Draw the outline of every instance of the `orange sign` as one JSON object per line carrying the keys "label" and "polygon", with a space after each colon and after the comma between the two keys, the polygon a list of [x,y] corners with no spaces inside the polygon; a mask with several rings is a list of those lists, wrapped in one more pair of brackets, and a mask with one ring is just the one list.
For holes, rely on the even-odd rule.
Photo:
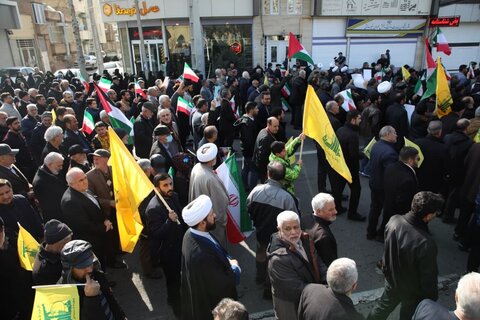
{"label": "orange sign", "polygon": [[[135,6],[126,8],[120,6],[116,4],[111,5],[107,3],[105,3],[103,7],[103,9],[104,15],[109,16],[113,14],[118,15],[125,15],[132,16],[136,14],[136,10]],[[149,6],[147,8],[147,4],[146,1],[142,1],[139,13],[142,17],[150,13],[155,13],[160,11],[159,7],[157,5]]]}

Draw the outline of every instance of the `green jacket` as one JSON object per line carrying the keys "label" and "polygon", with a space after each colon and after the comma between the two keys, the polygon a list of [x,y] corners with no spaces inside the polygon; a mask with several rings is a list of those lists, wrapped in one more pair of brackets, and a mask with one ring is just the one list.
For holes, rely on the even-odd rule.
{"label": "green jacket", "polygon": [[294,154],[297,146],[301,141],[298,137],[288,141],[285,146],[286,152],[287,154],[285,158],[279,157],[272,153],[270,154],[269,159],[270,162],[274,161],[278,161],[284,165],[285,169],[285,177],[282,183],[287,190],[292,194],[295,195],[294,184],[295,181],[298,177],[301,169],[301,165],[295,164],[295,158]]}

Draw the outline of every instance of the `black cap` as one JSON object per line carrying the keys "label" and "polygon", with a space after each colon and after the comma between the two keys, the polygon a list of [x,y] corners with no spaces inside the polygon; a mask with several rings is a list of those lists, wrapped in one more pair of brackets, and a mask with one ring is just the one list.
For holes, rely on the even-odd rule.
{"label": "black cap", "polygon": [[91,153],[90,154],[90,155],[95,156],[106,158],[110,158],[111,155],[109,151],[104,149],[98,149]]}
{"label": "black cap", "polygon": [[154,130],[154,136],[169,135],[171,133],[169,128],[167,126],[160,124]]}
{"label": "black cap", "polygon": [[73,145],[68,149],[68,154],[70,157],[77,154],[81,153],[85,153],[85,155],[88,151],[84,149],[83,148],[81,145],[77,144]]}
{"label": "black cap", "polygon": [[60,254],[61,258],[62,266],[65,268],[72,268],[83,269],[88,267],[98,260],[97,259],[92,250],[92,246],[89,242],[82,240],[72,240],[65,245]]}
{"label": "black cap", "polygon": [[47,244],[53,244],[58,242],[64,239],[68,236],[73,234],[72,230],[65,224],[55,219],[51,219],[45,224],[44,228],[45,240]]}
{"label": "black cap", "polygon": [[157,113],[157,110],[152,102],[146,102],[143,104],[143,108],[144,107],[149,110],[155,113],[156,111]]}
{"label": "black cap", "polygon": [[22,98],[28,95],[28,93],[24,91],[22,91],[18,94],[19,98]]}

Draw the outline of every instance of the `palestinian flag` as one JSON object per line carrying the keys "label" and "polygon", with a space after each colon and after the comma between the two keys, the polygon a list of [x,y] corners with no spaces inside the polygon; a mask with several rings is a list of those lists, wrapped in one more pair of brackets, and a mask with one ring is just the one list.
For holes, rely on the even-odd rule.
{"label": "palestinian flag", "polygon": [[143,90],[140,86],[138,82],[139,81],[135,81],[135,93],[141,96],[145,99],[147,99],[147,96]]}
{"label": "palestinian flag", "polygon": [[283,86],[281,90],[281,94],[286,98],[290,97],[291,91],[290,87],[288,83],[284,83],[286,84]]}
{"label": "palestinian flag", "polygon": [[197,82],[199,81],[199,78],[186,62],[185,61],[184,68],[183,77],[184,79],[188,79],[196,83]]}
{"label": "palestinian flag", "polygon": [[85,108],[84,115],[82,128],[82,132],[83,132],[89,135],[94,131],[94,126],[95,126],[93,117]]}
{"label": "palestinian flag", "polygon": [[253,229],[246,205],[246,196],[243,184],[234,153],[231,153],[223,163],[216,169],[217,175],[223,183],[229,196],[229,204],[227,210],[227,238],[230,243],[238,243],[244,240],[252,233]]}
{"label": "palestinian flag", "polygon": [[344,98],[344,102],[341,107],[347,112],[352,110],[356,110],[356,106],[353,100],[351,89],[349,89],[339,92]]}
{"label": "palestinian flag", "polygon": [[102,77],[98,83],[98,87],[104,92],[106,93],[111,87],[112,83],[111,81],[107,79]]}
{"label": "palestinian flag", "polygon": [[426,77],[428,81],[436,69],[436,64],[432,56],[430,51],[428,39],[425,39],[426,50],[425,59],[426,59],[427,73]]}
{"label": "palestinian flag", "polygon": [[433,44],[436,45],[437,49],[437,52],[442,52],[449,56],[450,54],[451,56],[451,49],[443,33],[440,28],[437,28],[436,32],[433,39]]}
{"label": "palestinian flag", "polygon": [[183,98],[179,96],[177,102],[177,112],[181,112],[187,115],[187,116],[190,115],[190,114],[193,109],[193,105],[189,102]]}
{"label": "palestinian flag", "polygon": [[422,80],[420,77],[417,81],[417,82],[414,89],[414,94],[420,97],[423,96],[424,91],[423,90]]}
{"label": "palestinian flag", "polygon": [[288,102],[287,102],[285,98],[281,97],[282,110],[283,109],[286,113],[290,108],[290,106]]}
{"label": "palestinian flag", "polygon": [[[437,73],[438,71],[436,67],[433,71],[433,72],[428,79],[426,83],[426,89],[421,99],[422,100],[426,99],[430,97],[435,94],[436,94],[437,80]],[[427,69],[427,73],[428,75],[428,71]]]}
{"label": "palestinian flag", "polygon": [[85,80],[81,74],[80,72],[79,77],[79,79],[84,87],[85,87],[86,90],[89,91],[90,87],[89,83]]}
{"label": "palestinian flag", "polygon": [[313,59],[307,51],[300,43],[292,32],[290,32],[289,36],[288,57],[289,59],[293,58],[303,60],[313,65],[314,65]]}
{"label": "palestinian flag", "polygon": [[102,106],[109,116],[110,121],[112,128],[121,128],[125,130],[129,135],[129,136],[133,136],[134,131],[133,130],[133,124],[125,115],[121,110],[114,106],[114,105],[99,86],[94,83],[94,87],[99,98],[101,106]]}

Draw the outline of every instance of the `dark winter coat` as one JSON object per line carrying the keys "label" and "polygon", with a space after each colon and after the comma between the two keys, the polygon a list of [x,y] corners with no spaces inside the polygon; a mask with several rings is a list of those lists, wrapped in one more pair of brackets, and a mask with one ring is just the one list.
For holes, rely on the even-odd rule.
{"label": "dark winter coat", "polygon": [[332,262],[338,258],[337,249],[337,245],[336,240],[330,228],[331,222],[325,220],[313,214],[313,216],[315,223],[312,229],[308,230],[310,237],[314,243],[317,253],[328,268]]}
{"label": "dark winter coat", "polygon": [[53,285],[57,283],[61,277],[63,268],[61,261],[60,254],[49,252],[45,250],[46,243],[42,243],[40,246],[36,256],[32,270],[32,276],[34,285]]}
{"label": "dark winter coat", "polygon": [[143,158],[149,158],[151,147],[153,142],[153,138],[152,136],[154,128],[152,122],[141,115],[139,115],[136,120],[134,124],[134,138],[135,152],[138,157]]}
{"label": "dark winter coat", "polygon": [[371,176],[370,174],[369,185],[372,191],[379,191],[383,190],[384,178],[384,173],[385,169],[389,164],[394,163],[398,160],[398,155],[394,148],[394,144],[381,139],[379,139],[372,148],[370,156]]}
{"label": "dark winter coat", "polygon": [[449,170],[448,153],[447,148],[442,139],[429,135],[425,137],[415,140],[415,142],[420,148],[424,156],[424,160],[421,166],[416,170],[419,183],[419,191],[429,191],[437,193],[442,192]]}
{"label": "dark winter coat", "polygon": [[49,170],[47,166],[42,165],[37,172],[32,183],[34,192],[39,203],[42,212],[43,220],[45,223],[51,219],[56,219],[64,222],[65,220],[62,213],[60,203],[64,193],[68,187],[65,181],[59,175],[55,175]]}
{"label": "dark winter coat", "polygon": [[418,182],[415,173],[412,168],[411,168],[401,161],[396,162],[387,166],[384,173],[384,215],[390,217],[396,214],[405,214],[410,210],[412,201],[414,196],[418,191]]}

